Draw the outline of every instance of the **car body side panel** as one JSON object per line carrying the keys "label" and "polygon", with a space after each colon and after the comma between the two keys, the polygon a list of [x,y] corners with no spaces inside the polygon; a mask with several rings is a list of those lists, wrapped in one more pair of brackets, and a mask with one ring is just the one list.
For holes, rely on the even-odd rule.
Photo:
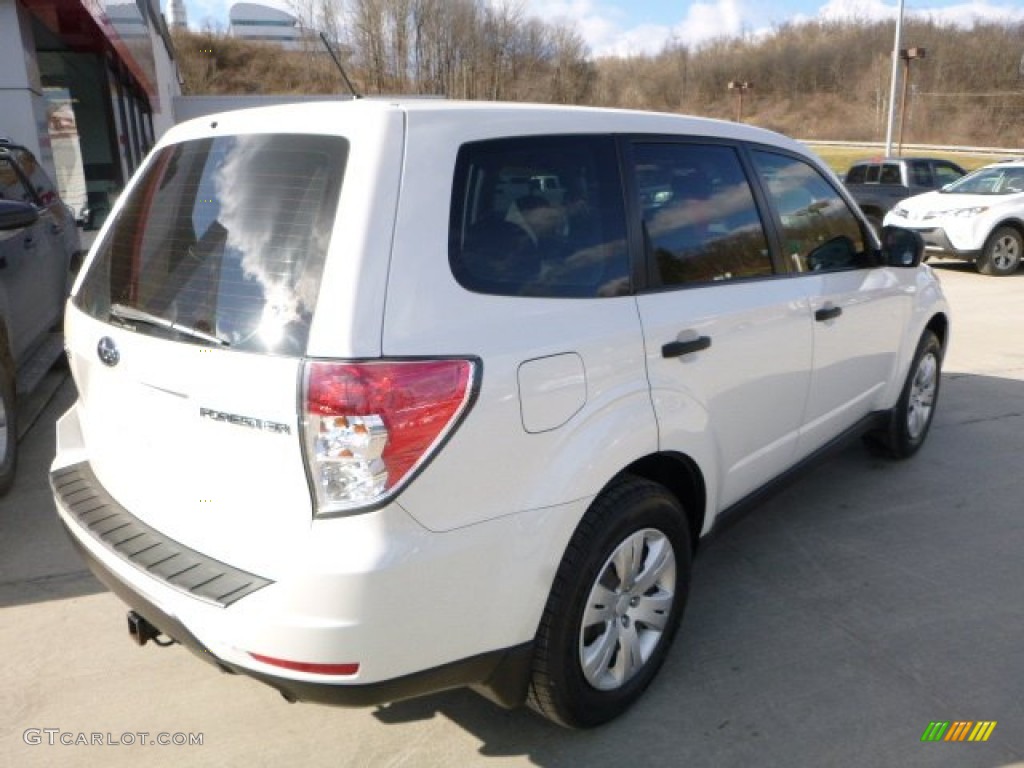
{"label": "car body side panel", "polygon": [[[644,372],[644,346],[635,300],[630,296],[566,299],[496,296],[471,292],[457,283],[448,262],[448,225],[456,154],[464,142],[527,132],[535,123],[516,110],[488,125],[465,121],[455,123],[446,115],[411,114],[402,195],[398,210],[385,317],[382,354],[395,357],[426,355],[480,357],[483,368],[477,402],[442,450],[399,497],[398,502],[430,530],[448,530],[513,513],[558,505],[595,495],[618,472],[634,460],[657,451],[657,431]],[[524,362],[561,355],[577,356],[583,382],[572,385],[582,401],[558,427],[529,433],[524,426],[518,376]],[[564,381],[532,381],[529,408],[544,411],[537,394],[549,388],[554,406],[565,395]],[[564,133],[582,128],[566,120]]]}
{"label": "car body side panel", "polygon": [[811,392],[802,421],[799,455],[808,455],[873,411],[881,410],[891,405],[886,398],[888,386],[899,369],[899,346],[894,343],[894,334],[906,326],[914,296],[914,270],[895,268],[871,268],[807,275],[796,279],[804,283],[811,297],[812,312],[827,307],[841,308],[842,314],[835,319],[814,323],[814,369]]}
{"label": "car body side panel", "polygon": [[[638,297],[647,345],[647,364],[660,431],[659,449],[693,456],[696,442],[710,441],[714,448],[713,460],[704,467],[718,467],[716,472],[705,471],[706,486],[715,490],[717,507],[708,508],[712,513],[742,498],[792,463],[810,382],[812,347],[810,312],[801,283],[785,278],[711,285]],[[663,357],[663,346],[679,339],[681,334],[707,337],[712,344],[705,350],[674,358]],[[694,409],[704,417],[695,432]]]}

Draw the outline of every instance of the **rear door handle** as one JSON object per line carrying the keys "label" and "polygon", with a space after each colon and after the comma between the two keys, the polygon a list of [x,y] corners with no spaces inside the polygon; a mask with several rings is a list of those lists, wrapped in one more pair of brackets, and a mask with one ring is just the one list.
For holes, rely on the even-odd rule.
{"label": "rear door handle", "polygon": [[662,348],[662,356],[665,358],[671,358],[678,357],[708,349],[711,345],[711,338],[707,336],[700,336],[695,339],[684,341],[676,341],[665,344]]}
{"label": "rear door handle", "polygon": [[826,306],[815,311],[815,320],[819,322],[823,322],[837,318],[841,315],[843,311],[841,307],[830,306]]}

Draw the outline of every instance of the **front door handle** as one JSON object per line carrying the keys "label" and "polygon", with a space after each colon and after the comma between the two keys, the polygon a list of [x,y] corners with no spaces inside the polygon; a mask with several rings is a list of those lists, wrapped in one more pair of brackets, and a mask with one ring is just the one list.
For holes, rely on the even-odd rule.
{"label": "front door handle", "polygon": [[834,319],[840,316],[843,311],[841,307],[830,306],[826,306],[815,311],[815,320],[819,322],[823,322]]}
{"label": "front door handle", "polygon": [[662,348],[662,356],[665,358],[671,358],[678,357],[708,349],[711,345],[711,338],[707,336],[700,336],[694,339],[686,341],[676,341],[665,344]]}

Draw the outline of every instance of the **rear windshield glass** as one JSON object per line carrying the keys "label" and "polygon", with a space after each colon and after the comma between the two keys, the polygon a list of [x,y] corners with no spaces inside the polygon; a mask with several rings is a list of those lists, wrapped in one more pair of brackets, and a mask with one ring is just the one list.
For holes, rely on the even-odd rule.
{"label": "rear windshield glass", "polygon": [[851,184],[855,183],[860,184],[864,183],[866,179],[867,166],[863,165],[855,165],[849,169],[845,181],[846,183]]}
{"label": "rear windshield glass", "polygon": [[309,135],[245,135],[187,142],[162,149],[152,160],[105,237],[75,299],[77,306],[92,316],[143,333],[249,351],[296,356],[304,352],[348,153],[348,142],[340,137]]}

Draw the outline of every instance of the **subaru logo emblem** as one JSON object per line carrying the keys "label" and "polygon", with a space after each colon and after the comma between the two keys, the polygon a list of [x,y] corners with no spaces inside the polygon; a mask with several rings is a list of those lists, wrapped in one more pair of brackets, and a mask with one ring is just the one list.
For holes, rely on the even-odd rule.
{"label": "subaru logo emblem", "polygon": [[114,341],[112,338],[105,336],[99,340],[97,348],[98,357],[102,363],[109,367],[115,367],[119,362],[120,358],[120,354]]}

